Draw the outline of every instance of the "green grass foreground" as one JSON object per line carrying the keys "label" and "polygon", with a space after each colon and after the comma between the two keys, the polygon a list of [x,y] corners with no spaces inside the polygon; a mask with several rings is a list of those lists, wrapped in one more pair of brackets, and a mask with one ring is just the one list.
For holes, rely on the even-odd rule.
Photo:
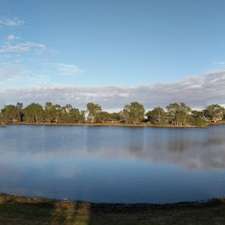
{"label": "green grass foreground", "polygon": [[214,200],[204,203],[183,203],[162,205],[144,204],[133,204],[129,205],[117,204],[96,204],[80,202],[74,202],[50,200],[47,199],[22,197],[0,194],[0,224],[3,225],[225,225],[225,200],[222,199]]}

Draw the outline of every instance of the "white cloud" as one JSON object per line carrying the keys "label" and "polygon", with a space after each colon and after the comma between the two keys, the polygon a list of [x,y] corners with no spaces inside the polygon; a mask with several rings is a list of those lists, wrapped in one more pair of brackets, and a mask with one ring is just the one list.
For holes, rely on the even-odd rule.
{"label": "white cloud", "polygon": [[18,39],[18,37],[12,34],[11,34],[6,37],[7,41],[13,41],[17,39]]}
{"label": "white cloud", "polygon": [[81,73],[82,72],[84,71],[80,69],[77,65],[67,64],[57,64],[57,68],[60,75],[67,75],[65,76],[69,75],[67,76],[77,75]]}
{"label": "white cloud", "polygon": [[32,42],[22,42],[24,43],[19,43],[15,44],[7,43],[4,45],[0,47],[0,53],[4,54],[4,53],[8,54],[9,53],[14,53],[18,54],[25,53],[32,51],[42,51],[46,49],[46,45],[38,43]]}
{"label": "white cloud", "polygon": [[193,107],[204,107],[209,104],[216,103],[221,104],[225,104],[225,71],[223,71],[189,78],[176,82],[168,84],[160,84],[148,86],[141,86],[133,88],[117,87],[44,87],[15,90],[7,90],[0,92],[0,105],[8,103],[16,103],[17,101],[21,101],[27,104],[31,102],[38,102],[43,103],[47,101],[53,101],[61,104],[70,103],[79,107],[84,108],[89,101],[94,101],[102,105],[106,109],[117,109],[132,101],[139,101],[143,103],[147,109],[156,106],[165,106],[172,102],[184,102]]}
{"label": "white cloud", "polygon": [[10,18],[0,19],[0,27],[2,26],[6,26],[11,27],[20,26],[24,24],[24,21],[20,19],[15,17],[16,18]]}

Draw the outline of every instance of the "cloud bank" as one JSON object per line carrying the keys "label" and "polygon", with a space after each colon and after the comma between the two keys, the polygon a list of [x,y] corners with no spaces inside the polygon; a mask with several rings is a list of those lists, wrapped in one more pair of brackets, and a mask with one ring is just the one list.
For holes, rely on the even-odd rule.
{"label": "cloud bank", "polygon": [[157,84],[148,86],[130,87],[129,88],[123,87],[47,87],[36,87],[28,89],[24,89],[4,90],[0,91],[0,106],[11,103],[15,104],[18,100],[27,104],[34,102],[46,103],[46,101],[50,101],[61,104],[69,103],[77,107],[84,108],[88,102],[93,101],[101,104],[106,109],[120,109],[126,104],[132,101],[139,101],[143,103],[147,109],[156,106],[165,106],[172,102],[184,102],[193,107],[204,107],[209,104],[216,103],[221,104],[225,104],[225,71],[220,72],[216,72],[194,77],[190,77],[177,82],[165,84]]}

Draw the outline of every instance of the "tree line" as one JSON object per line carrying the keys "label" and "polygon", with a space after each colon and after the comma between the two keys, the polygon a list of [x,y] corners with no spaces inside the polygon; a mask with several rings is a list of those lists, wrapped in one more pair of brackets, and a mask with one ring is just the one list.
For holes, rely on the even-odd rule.
{"label": "tree line", "polygon": [[165,107],[167,108],[156,107],[148,111],[145,110],[144,105],[138,102],[133,102],[124,106],[124,108],[119,112],[110,112],[104,111],[100,105],[92,102],[88,103],[85,110],[78,109],[69,104],[63,106],[49,102],[48,102],[43,106],[37,103],[33,103],[25,107],[24,108],[23,103],[18,103],[15,105],[7,105],[0,111],[0,121],[7,124],[14,123],[46,123],[50,124],[83,123],[101,123],[142,124],[146,124],[158,126],[206,126],[212,123],[216,123],[225,120],[225,108],[220,105],[216,104],[209,105],[209,106],[202,110],[194,110],[192,109],[184,103],[172,103]]}

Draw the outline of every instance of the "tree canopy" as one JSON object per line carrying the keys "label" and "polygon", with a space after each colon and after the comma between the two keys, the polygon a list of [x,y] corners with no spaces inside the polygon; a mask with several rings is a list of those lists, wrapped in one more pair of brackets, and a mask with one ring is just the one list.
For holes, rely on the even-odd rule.
{"label": "tree canopy", "polygon": [[122,123],[137,124],[139,123],[160,126],[205,126],[212,123],[216,123],[225,120],[225,109],[221,105],[215,104],[210,105],[202,110],[193,110],[184,103],[172,103],[164,108],[160,107],[156,107],[146,112],[145,111],[144,105],[138,102],[132,102],[124,106],[123,110],[119,112],[109,112],[102,110],[102,107],[98,104],[90,101],[87,105],[86,110],[81,110],[69,104],[63,106],[49,102],[48,102],[43,106],[37,103],[32,103],[24,108],[23,103],[18,103],[15,105],[7,105],[1,109],[0,116],[0,122],[9,123],[61,123]]}
{"label": "tree canopy", "polygon": [[135,123],[142,122],[144,119],[145,110],[143,105],[137,102],[133,102],[129,104],[124,107],[123,112],[124,120],[128,123]]}

